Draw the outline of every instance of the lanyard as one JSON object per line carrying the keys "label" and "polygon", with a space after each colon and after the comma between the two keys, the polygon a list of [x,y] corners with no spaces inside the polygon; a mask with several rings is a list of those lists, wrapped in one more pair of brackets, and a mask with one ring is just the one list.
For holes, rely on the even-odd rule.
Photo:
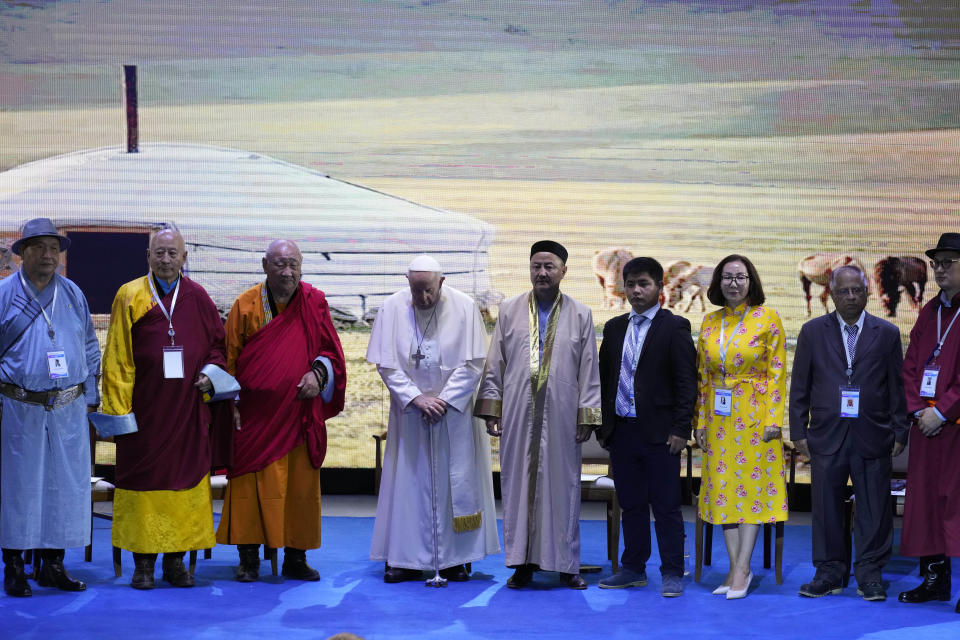
{"label": "lanyard", "polygon": [[48,326],[48,334],[52,342],[54,342],[55,332],[52,320],[55,310],[56,301],[59,288],[58,282],[54,275],[54,292],[50,308],[49,316],[34,293],[32,288],[28,287],[27,283],[22,274],[22,269],[18,274],[24,289],[38,306]]}
{"label": "lanyard", "polygon": [[738,323],[734,328],[729,339],[728,338],[724,344],[725,324],[725,310],[721,320],[720,343],[722,345],[720,353],[721,357],[721,372],[725,378],[726,376],[726,370],[725,365],[726,357],[729,347],[737,333],[738,329],[743,323],[746,316],[750,312],[750,307],[747,305]]}
{"label": "lanyard", "polygon": [[955,311],[952,319],[948,325],[946,331],[941,334],[941,319],[942,305],[938,307],[937,322],[937,328],[938,342],[933,352],[932,356],[928,359],[927,363],[940,355],[942,347],[958,315],[960,315],[960,310]]}
{"label": "lanyard", "polygon": [[171,345],[175,344],[174,340],[175,332],[172,323],[172,317],[177,300],[181,278],[178,277],[177,284],[175,288],[169,312],[164,306],[158,294],[153,279],[152,271],[148,276],[148,282],[154,300],[161,310],[168,321],[168,334],[170,337]]}

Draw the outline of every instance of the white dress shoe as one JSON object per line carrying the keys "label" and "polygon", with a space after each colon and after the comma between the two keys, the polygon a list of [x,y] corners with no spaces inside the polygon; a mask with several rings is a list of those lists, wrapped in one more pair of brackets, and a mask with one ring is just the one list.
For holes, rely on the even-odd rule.
{"label": "white dress shoe", "polygon": [[746,582],[746,587],[741,590],[735,590],[731,588],[727,591],[726,595],[726,599],[738,599],[745,598],[749,589],[749,587],[753,577],[752,572],[748,574]]}
{"label": "white dress shoe", "polygon": [[712,594],[717,595],[724,595],[730,591],[730,585],[720,585],[712,591]]}

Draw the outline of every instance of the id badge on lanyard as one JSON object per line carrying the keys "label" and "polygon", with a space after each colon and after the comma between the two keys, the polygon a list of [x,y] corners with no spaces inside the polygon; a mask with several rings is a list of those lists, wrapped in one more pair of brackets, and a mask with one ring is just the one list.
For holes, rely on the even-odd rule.
{"label": "id badge on lanyard", "polygon": [[840,416],[843,418],[857,418],[859,415],[859,402],[860,390],[859,386],[843,385],[840,388]]}
{"label": "id badge on lanyard", "polygon": [[[725,341],[724,337],[725,329],[725,318],[721,319],[720,343],[721,347],[720,356],[721,363],[720,370],[725,380],[727,374],[725,363],[728,350],[744,321],[751,308],[750,306],[746,306],[741,316],[739,321],[732,331],[729,339]],[[721,387],[714,390],[714,415],[728,417],[732,415],[732,389]]]}
{"label": "id badge on lanyard", "polygon": [[[937,312],[937,334],[938,340],[934,350],[923,370],[920,386],[920,396],[926,398],[934,398],[935,396],[940,367],[935,363],[940,354],[947,337],[951,330],[955,321],[960,314],[960,311],[956,311],[953,316],[945,331],[941,334],[941,321],[942,305]],[[933,364],[929,363],[933,360]]]}
{"label": "id badge on lanyard", "polygon": [[183,346],[165,346],[163,349],[163,358],[164,378],[169,379],[180,379],[184,378],[183,352]]}
{"label": "id badge on lanyard", "polygon": [[920,387],[920,397],[931,398],[935,397],[937,382],[940,370],[938,365],[931,365],[926,366],[923,371]]}
{"label": "id badge on lanyard", "polygon": [[714,394],[714,414],[718,416],[728,417],[732,415],[732,389],[726,388],[716,388]]}
{"label": "id badge on lanyard", "polygon": [[52,350],[47,352],[47,360],[49,376],[52,379],[56,379],[63,378],[68,376],[68,370],[66,357],[64,350]]}

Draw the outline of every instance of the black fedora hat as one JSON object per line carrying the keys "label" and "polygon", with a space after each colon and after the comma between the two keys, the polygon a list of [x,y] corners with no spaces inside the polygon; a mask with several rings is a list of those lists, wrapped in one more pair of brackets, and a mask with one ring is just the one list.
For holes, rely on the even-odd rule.
{"label": "black fedora hat", "polygon": [[26,222],[23,226],[21,234],[21,238],[14,242],[11,248],[14,254],[21,255],[22,245],[26,240],[37,237],[56,237],[59,241],[61,252],[66,251],[70,245],[70,239],[59,234],[55,226],[49,218],[37,218]]}
{"label": "black fedora hat", "polygon": [[948,232],[950,233],[943,233],[940,237],[936,247],[925,252],[928,257],[933,258],[937,252],[944,251],[946,250],[960,252],[960,233]]}

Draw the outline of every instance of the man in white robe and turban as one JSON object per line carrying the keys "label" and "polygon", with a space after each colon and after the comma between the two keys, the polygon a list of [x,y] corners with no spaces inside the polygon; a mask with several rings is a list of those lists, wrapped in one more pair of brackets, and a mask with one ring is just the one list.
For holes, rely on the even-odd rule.
{"label": "man in white robe and turban", "polygon": [[467,565],[499,551],[490,459],[490,444],[482,423],[470,414],[486,353],[484,324],[472,298],[444,283],[440,264],[433,258],[422,254],[409,263],[407,278],[410,285],[389,297],[378,312],[365,358],[376,366],[391,395],[387,440],[370,559],[387,562],[384,582],[392,583],[422,578],[422,570],[439,571],[442,577],[452,581],[468,581]]}

